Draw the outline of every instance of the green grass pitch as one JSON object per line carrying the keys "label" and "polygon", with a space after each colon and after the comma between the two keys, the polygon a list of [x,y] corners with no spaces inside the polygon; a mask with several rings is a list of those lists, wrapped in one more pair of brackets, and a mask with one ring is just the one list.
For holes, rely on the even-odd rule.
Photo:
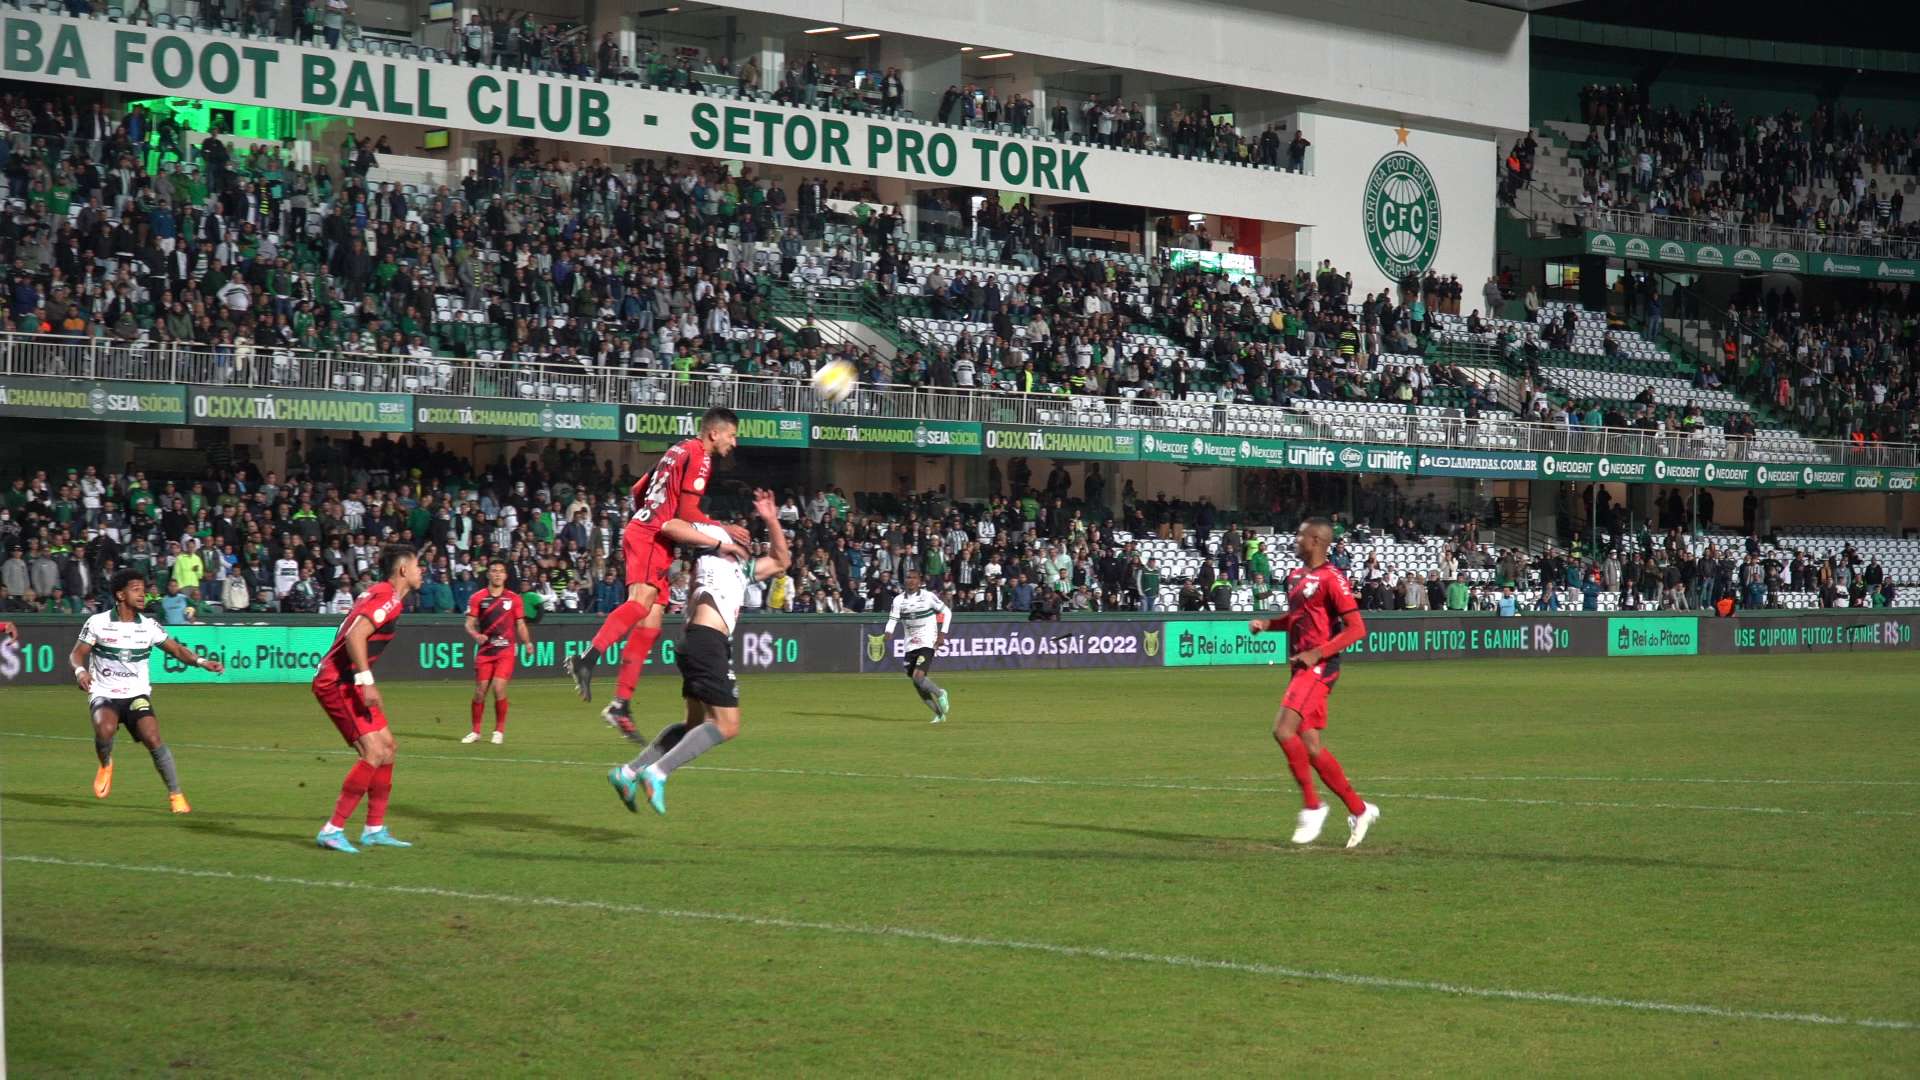
{"label": "green grass pitch", "polygon": [[[1920,1057],[1920,671],[1912,655],[1730,658],[1352,664],[1333,698],[1328,744],[1384,816],[1364,847],[1346,852],[1340,811],[1310,849],[1287,842],[1299,801],[1268,733],[1281,682],[1273,669],[947,674],[954,719],[935,728],[903,677],[794,676],[745,679],[746,735],[673,778],[667,818],[626,813],[603,778],[626,749],[558,679],[516,681],[507,745],[468,745],[465,684],[384,686],[400,749],[390,826],[416,848],[342,856],[313,847],[349,759],[303,687],[162,688],[155,699],[195,813],[174,818],[143,750],[123,737],[112,798],[92,799],[93,757],[78,691],[0,691],[6,1050],[15,1075],[587,1075],[589,1070],[682,1075],[1166,1074],[1915,1074]],[[678,707],[676,678],[646,679],[635,710],[650,732]]]}

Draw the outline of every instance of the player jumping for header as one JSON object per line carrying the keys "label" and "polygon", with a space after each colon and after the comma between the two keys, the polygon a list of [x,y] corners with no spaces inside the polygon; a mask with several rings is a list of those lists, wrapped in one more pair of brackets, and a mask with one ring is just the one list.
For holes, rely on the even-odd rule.
{"label": "player jumping for header", "polygon": [[112,747],[119,727],[128,725],[148,749],[154,765],[168,789],[171,812],[181,815],[192,810],[180,787],[171,750],[162,739],[151,700],[150,651],[157,647],[187,667],[223,674],[224,669],[220,661],[203,659],[171,637],[162,625],[141,613],[146,603],[147,582],[139,572],[128,570],[117,572],[108,584],[114,607],[92,616],[84,623],[70,658],[76,683],[88,695],[98,766],[93,788],[96,798],[108,798],[113,776]]}
{"label": "player jumping for header", "polygon": [[666,813],[664,790],[668,777],[677,769],[740,732],[740,714],[737,682],[732,662],[731,637],[748,585],[786,571],[791,556],[771,491],[756,490],[754,510],[769,531],[769,554],[755,559],[729,542],[727,533],[715,525],[672,522],[662,534],[682,538],[697,549],[693,586],[688,599],[685,635],[675,657],[682,674],[686,717],[662,730],[649,747],[629,763],[612,769],[608,779],[628,809],[636,812],[641,788],[656,813]]}
{"label": "player jumping for header", "polygon": [[591,682],[593,666],[617,643],[625,639],[613,700],[601,711],[603,720],[633,742],[641,739],[631,717],[629,704],[647,656],[661,632],[669,582],[669,569],[675,558],[675,543],[663,533],[665,524],[676,519],[688,524],[707,523],[725,529],[736,546],[749,542],[745,530],[713,521],[699,506],[711,478],[712,458],[729,456],[738,441],[738,416],[729,409],[715,407],[702,416],[699,435],[671,446],[630,491],[635,509],[621,536],[628,599],[608,614],[585,652],[565,660],[562,668],[572,677],[581,700],[592,701]]}
{"label": "player jumping for header", "polygon": [[1320,733],[1327,724],[1327,698],[1339,675],[1339,652],[1365,637],[1365,625],[1346,577],[1327,560],[1333,530],[1327,519],[1315,517],[1300,525],[1295,548],[1304,565],[1287,573],[1287,611],[1281,616],[1249,621],[1253,633],[1275,630],[1286,631],[1291,675],[1273,732],[1303,793],[1304,804],[1291,840],[1297,844],[1312,843],[1320,834],[1329,810],[1321,801],[1312,780],[1314,771],[1341,800],[1349,811],[1347,848],[1357,847],[1381,814],[1378,806],[1364,802],[1353,789],[1333,753],[1322,744]]}

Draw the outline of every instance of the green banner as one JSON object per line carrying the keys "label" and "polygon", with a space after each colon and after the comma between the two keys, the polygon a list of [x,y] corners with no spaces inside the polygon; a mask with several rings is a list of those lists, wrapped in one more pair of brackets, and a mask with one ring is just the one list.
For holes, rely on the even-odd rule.
{"label": "green banner", "polygon": [[1140,444],[1140,459],[1145,460],[1199,466],[1234,466],[1241,463],[1239,440],[1223,436],[1200,434],[1184,435],[1149,431],[1142,433]]}
{"label": "green banner", "polygon": [[1915,491],[1920,475],[1916,470],[1872,467],[1856,467],[1849,470],[1848,490],[1859,492],[1891,492],[1902,493]]}
{"label": "green banner", "polygon": [[1540,476],[1545,479],[1579,482],[1646,482],[1653,479],[1655,464],[1652,459],[1627,456],[1600,456],[1573,454],[1544,454],[1540,461]]}
{"label": "green banner", "polygon": [[1287,636],[1283,633],[1253,634],[1243,621],[1194,621],[1172,620],[1165,625],[1164,666],[1205,666],[1285,664],[1287,660]]}
{"label": "green banner", "polygon": [[305,683],[311,680],[334,639],[336,627],[222,626],[170,626],[167,631],[184,645],[202,657],[221,661],[227,668],[222,676],[186,666],[156,650],[152,658],[152,680],[155,684],[220,683]]}
{"label": "green banner", "polygon": [[1140,433],[1130,430],[1086,429],[1054,427],[1028,427],[989,423],[983,426],[984,452],[992,454],[1030,454],[1054,458],[1129,461],[1139,459]]}
{"label": "green banner", "polygon": [[1700,636],[1699,619],[1695,617],[1636,617],[1632,618],[1608,618],[1607,656],[1696,655],[1699,650]]}
{"label": "green banner", "polygon": [[415,395],[412,402],[415,432],[484,435],[527,438],[554,437],[587,440],[612,441],[620,438],[620,407],[596,403],[551,402]]}
{"label": "green banner", "polygon": [[1847,490],[1850,485],[1849,468],[1833,465],[1761,465],[1754,466],[1752,486],[1762,488],[1779,488],[1803,490]]}
{"label": "green banner", "polygon": [[1920,261],[1858,256],[1846,256],[1796,250],[1660,239],[1627,233],[1588,230],[1584,247],[1589,254],[1668,263],[1706,269],[1724,269],[1802,274],[1898,282],[1920,281]]}
{"label": "green banner", "polygon": [[197,425],[355,430],[374,432],[409,432],[413,423],[411,395],[194,386],[190,388],[188,420]]}
{"label": "green banner", "polygon": [[1539,456],[1529,452],[1518,452],[1475,450],[1421,450],[1418,455],[1417,471],[1424,476],[1453,476],[1487,478],[1532,478],[1540,475],[1541,463]]}
{"label": "green banner", "polygon": [[979,455],[982,451],[982,429],[979,423],[935,420],[916,420],[869,417],[853,418],[817,414],[809,417],[808,443],[817,447],[900,452],[922,454]]}
{"label": "green banner", "polygon": [[186,421],[186,389],[177,384],[99,380],[70,380],[0,376],[0,415],[62,419],[97,420],[180,424]]}
{"label": "green banner", "polygon": [[1340,442],[1296,441],[1286,443],[1285,466],[1290,468],[1324,471],[1412,474],[1415,469],[1415,459],[1413,451],[1397,448],[1370,446]]}
{"label": "green banner", "polygon": [[[626,440],[678,440],[695,436],[703,410],[687,407],[655,406],[621,406],[620,437]],[[748,410],[736,410],[739,420],[739,441],[744,446],[802,448],[808,447],[808,418],[805,414]]]}

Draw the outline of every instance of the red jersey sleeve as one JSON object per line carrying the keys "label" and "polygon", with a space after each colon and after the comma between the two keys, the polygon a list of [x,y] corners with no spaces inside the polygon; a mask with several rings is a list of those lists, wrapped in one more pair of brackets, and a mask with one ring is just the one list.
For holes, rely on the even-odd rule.
{"label": "red jersey sleeve", "polygon": [[484,592],[475,592],[470,599],[467,612],[468,616],[477,618],[481,613],[481,603]]}
{"label": "red jersey sleeve", "polygon": [[1336,569],[1330,568],[1324,576],[1324,602],[1334,615],[1343,617],[1358,611],[1359,605],[1351,590],[1350,584],[1345,575]]}

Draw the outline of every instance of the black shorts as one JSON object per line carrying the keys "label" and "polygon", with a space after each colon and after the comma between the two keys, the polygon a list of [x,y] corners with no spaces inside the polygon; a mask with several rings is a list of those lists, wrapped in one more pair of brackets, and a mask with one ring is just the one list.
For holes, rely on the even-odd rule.
{"label": "black shorts", "polygon": [[730,636],[710,627],[693,626],[688,628],[676,652],[676,663],[683,676],[683,697],[716,707],[739,707],[737,681],[732,662]]}
{"label": "black shorts", "polygon": [[935,656],[935,648],[921,648],[909,651],[904,655],[903,663],[906,674],[910,677],[928,671]]}
{"label": "black shorts", "polygon": [[89,713],[90,717],[105,709],[113,711],[121,725],[132,725],[142,718],[156,716],[148,695],[141,695],[130,698],[112,699],[101,697],[92,697],[89,702]]}

